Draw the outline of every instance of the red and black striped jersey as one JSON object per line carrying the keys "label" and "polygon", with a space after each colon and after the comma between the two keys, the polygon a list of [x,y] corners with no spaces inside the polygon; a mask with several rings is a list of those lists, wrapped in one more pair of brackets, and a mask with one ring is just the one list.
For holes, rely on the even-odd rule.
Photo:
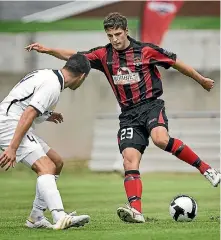
{"label": "red and black striped jersey", "polygon": [[156,98],[162,95],[163,89],[160,74],[156,66],[161,66],[167,69],[176,62],[176,54],[169,52],[162,48],[150,43],[144,43],[137,41],[130,37],[128,37],[130,44],[127,48],[121,51],[116,51],[110,43],[102,47],[98,47],[85,52],[79,52],[86,56],[89,60],[92,68],[102,71],[106,76],[112,88],[122,110],[129,107],[133,106],[138,103],[147,99]]}

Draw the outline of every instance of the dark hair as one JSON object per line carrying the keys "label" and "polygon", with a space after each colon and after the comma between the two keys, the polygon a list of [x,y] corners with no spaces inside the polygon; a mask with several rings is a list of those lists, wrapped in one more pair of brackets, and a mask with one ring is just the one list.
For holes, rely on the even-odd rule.
{"label": "dark hair", "polygon": [[79,75],[83,73],[85,73],[87,76],[90,71],[91,67],[91,66],[89,61],[86,56],[85,56],[81,54],[77,53],[77,54],[72,55],[68,60],[63,68],[66,69],[71,72],[71,73],[75,75]]}
{"label": "dark hair", "polygon": [[124,30],[126,30],[127,26],[127,18],[119,13],[117,12],[113,12],[106,16],[103,22],[104,29],[106,30],[110,28],[112,28],[116,29],[120,28]]}

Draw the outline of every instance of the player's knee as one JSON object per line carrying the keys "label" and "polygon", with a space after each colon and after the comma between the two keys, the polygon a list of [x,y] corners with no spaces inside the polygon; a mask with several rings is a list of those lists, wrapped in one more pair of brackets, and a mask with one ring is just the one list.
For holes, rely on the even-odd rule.
{"label": "player's knee", "polygon": [[55,175],[56,173],[56,166],[51,159],[46,156],[42,157],[36,161],[34,163],[32,166],[32,170],[36,172],[38,175],[38,176],[46,174],[50,174]]}
{"label": "player's knee", "polygon": [[166,128],[162,126],[158,126],[158,127],[152,129],[151,133],[151,137],[154,144],[158,147],[162,149],[165,149],[169,141],[169,136]]}
{"label": "player's knee", "polygon": [[38,175],[50,174],[55,175],[56,175],[56,167],[54,163],[52,161],[51,164],[49,164],[41,169],[38,173]]}
{"label": "player's knee", "polygon": [[60,173],[62,169],[64,164],[62,159],[60,155],[52,149],[50,149],[47,154],[47,155],[55,165],[56,167],[56,174],[60,174]]}
{"label": "player's knee", "polygon": [[123,164],[124,168],[125,169],[126,169],[130,168],[133,164],[133,163],[132,159],[128,158],[124,158]]}
{"label": "player's knee", "polygon": [[152,139],[154,144],[158,147],[162,149],[165,149],[168,143],[169,139],[167,136],[163,136],[157,135],[153,138]]}

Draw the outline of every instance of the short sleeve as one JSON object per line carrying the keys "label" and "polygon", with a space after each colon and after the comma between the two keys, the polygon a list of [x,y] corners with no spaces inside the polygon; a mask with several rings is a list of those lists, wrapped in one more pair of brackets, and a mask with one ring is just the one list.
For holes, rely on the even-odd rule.
{"label": "short sleeve", "polygon": [[167,50],[160,47],[156,45],[152,44],[147,44],[143,49],[145,57],[149,59],[150,64],[154,64],[165,68],[166,69],[170,68],[176,61],[177,55],[173,53],[168,51]]}
{"label": "short sleeve", "polygon": [[42,114],[47,111],[51,111],[56,104],[59,98],[60,94],[60,90],[55,86],[51,86],[50,84],[46,83],[39,86],[39,87],[35,89],[34,94],[29,104],[29,106],[31,106],[33,107]]}
{"label": "short sleeve", "polygon": [[106,51],[106,48],[104,47],[97,47],[99,48],[94,48],[88,51],[77,52],[86,56],[90,62],[91,66],[91,68],[99,70],[103,72],[104,72],[104,69],[102,63],[102,59]]}

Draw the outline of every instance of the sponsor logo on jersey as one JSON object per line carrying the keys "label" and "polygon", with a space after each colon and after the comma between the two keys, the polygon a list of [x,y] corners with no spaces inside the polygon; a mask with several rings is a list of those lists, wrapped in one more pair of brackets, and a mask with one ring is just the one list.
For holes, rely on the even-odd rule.
{"label": "sponsor logo on jersey", "polygon": [[113,65],[117,63],[114,61],[109,61],[111,62],[107,61],[107,65]]}
{"label": "sponsor logo on jersey", "polygon": [[135,66],[139,66],[142,65],[142,62],[140,58],[139,57],[135,57],[134,60],[134,64]]}
{"label": "sponsor logo on jersey", "polygon": [[125,67],[120,67],[117,72],[117,75],[113,75],[112,77],[113,77],[114,84],[117,85],[131,84],[136,83],[141,81],[139,74],[136,72],[132,72],[129,68]]}

